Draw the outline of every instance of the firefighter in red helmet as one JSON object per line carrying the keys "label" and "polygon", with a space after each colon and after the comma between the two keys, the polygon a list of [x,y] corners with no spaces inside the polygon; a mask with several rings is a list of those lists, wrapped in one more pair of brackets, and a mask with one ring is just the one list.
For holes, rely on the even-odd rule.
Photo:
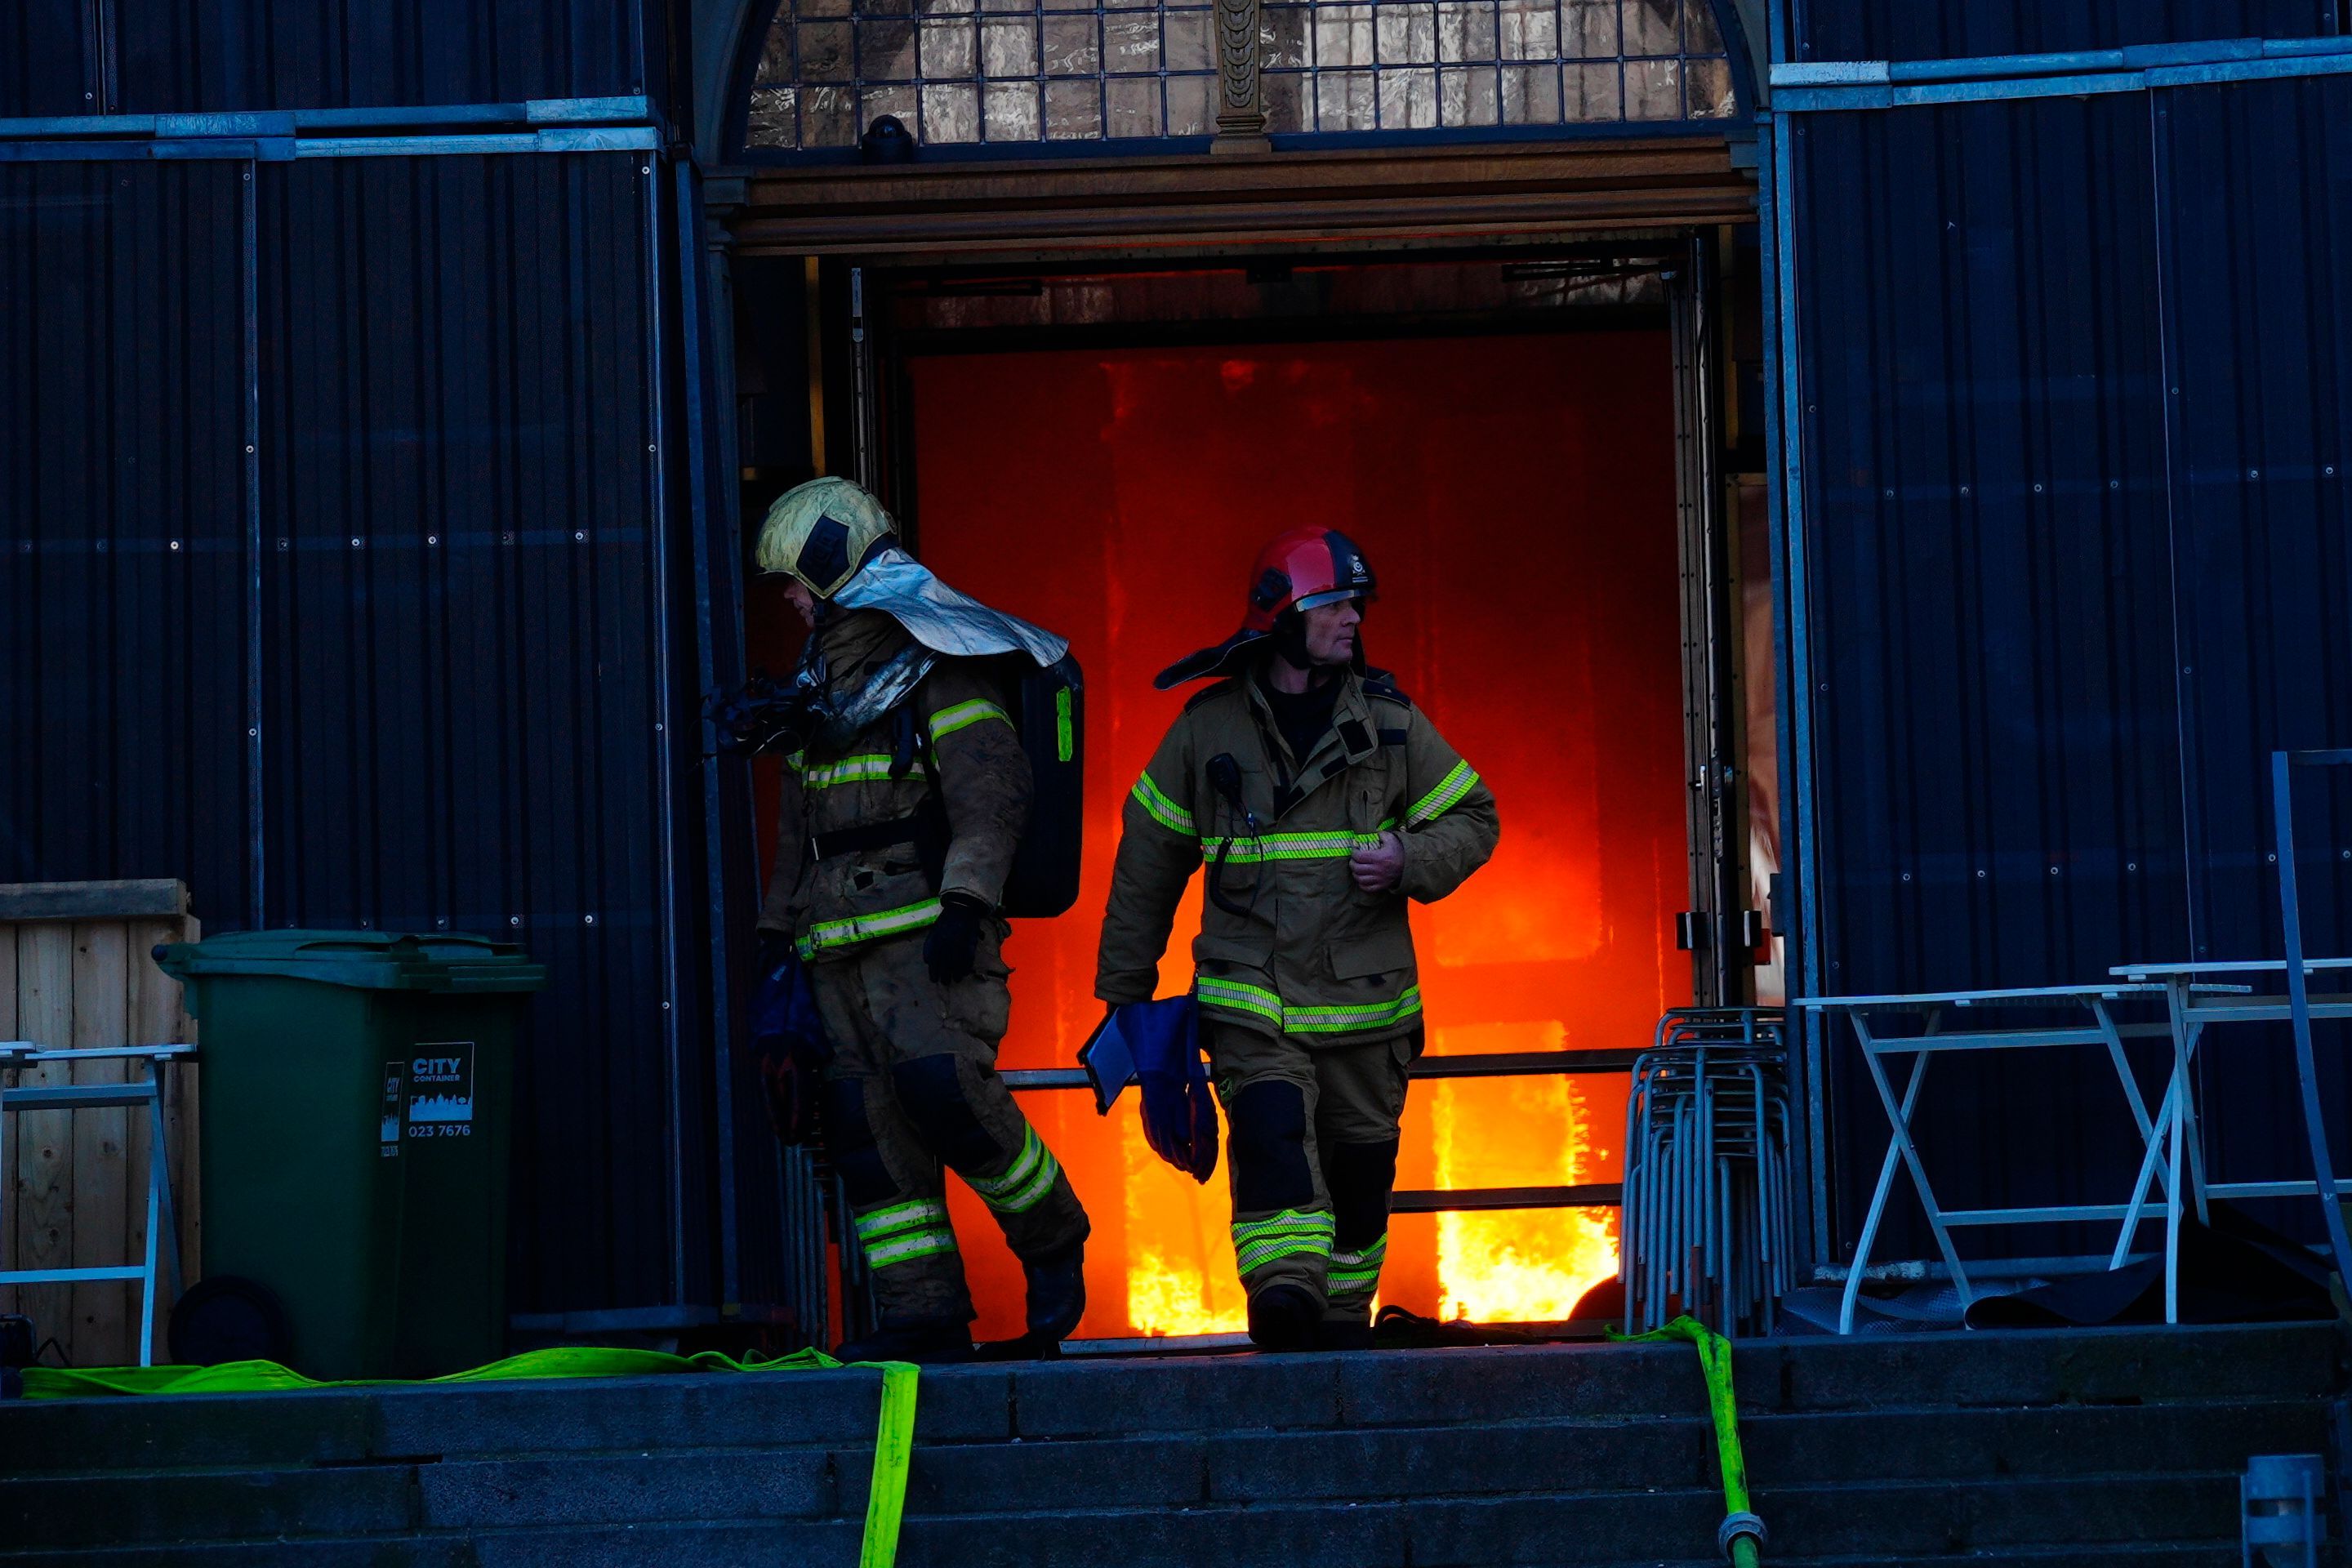
{"label": "firefighter in red helmet", "polygon": [[1364,665],[1360,630],[1377,583],[1363,552],[1335,530],[1294,530],[1270,542],[1253,566],[1243,627],[1160,673],[1158,687],[1220,677],[1185,705],[1128,801],[1098,956],[1097,995],[1115,1007],[1150,999],[1177,905],[1193,871],[1206,866],[1207,885],[1192,992],[1229,1129],[1234,1240],[1254,1341],[1270,1350],[1366,1345],[1386,1236],[1408,1066],[1422,1049],[1423,1019],[1406,901],[1444,898],[1491,856],[1499,836],[1495,801],[1477,775],[1387,675]]}

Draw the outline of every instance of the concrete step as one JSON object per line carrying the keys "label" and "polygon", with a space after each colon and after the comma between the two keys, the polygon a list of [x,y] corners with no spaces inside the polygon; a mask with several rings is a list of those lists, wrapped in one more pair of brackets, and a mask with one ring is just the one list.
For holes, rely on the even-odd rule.
{"label": "concrete step", "polygon": [[[747,1450],[702,1448],[255,1470],[62,1473],[0,1479],[0,1541],[43,1546],[613,1523],[863,1518],[870,1480],[871,1451],[862,1445]],[[1105,1510],[1478,1497],[1524,1490],[1599,1492],[1711,1487],[1717,1478],[1714,1432],[1707,1419],[1687,1416],[1367,1430],[1204,1434],[918,1447],[908,1487],[909,1514],[970,1514],[1038,1506]],[[2140,1474],[2240,1471],[2251,1453],[2317,1450],[2326,1446],[2325,1407],[2314,1401],[2150,1406],[2088,1406],[1749,1415],[1742,1427],[1751,1481],[1760,1490],[1811,1484],[1889,1480],[1974,1480],[2021,1474],[2047,1479],[2110,1472],[2126,1459]]]}
{"label": "concrete step", "polygon": [[[1203,1563],[1290,1568],[1478,1568],[1700,1560],[1710,1548],[1722,1501],[1712,1487],[1659,1490],[1254,1506],[1043,1510],[914,1516],[905,1523],[899,1568],[1088,1568],[1110,1561],[1128,1568],[1197,1568]],[[2065,1547],[2053,1561],[2079,1561],[2092,1548],[2159,1542],[2222,1544],[2234,1529],[2236,1489],[2232,1475],[2128,1476],[1780,1488],[1759,1493],[1756,1503],[1773,1529],[1775,1563],[1822,1556],[1885,1564],[1908,1558],[1953,1560]],[[666,1568],[854,1562],[859,1523],[848,1520],[480,1529],[457,1535],[285,1542],[265,1536],[218,1544],[219,1560],[262,1563],[477,1563],[484,1568],[582,1568],[660,1561]],[[108,1564],[188,1555],[169,1538],[99,1552],[35,1549],[9,1560]],[[468,1542],[471,1556],[449,1554],[451,1540]]]}
{"label": "concrete step", "polygon": [[[1926,1556],[1769,1557],[1771,1568],[2126,1568],[2137,1563],[2161,1568],[2239,1568],[2241,1558],[2235,1542],[2154,1542]],[[383,1542],[375,1541],[274,1542],[194,1548],[173,1552],[170,1562],[208,1568],[251,1564],[256,1568],[482,1568],[490,1562],[466,1540]],[[619,1532],[604,1557],[605,1544],[580,1542],[581,1563],[641,1563],[657,1553],[664,1568],[732,1568],[736,1564],[774,1568],[778,1542],[755,1530],[709,1528],[694,1533],[689,1546],[677,1534]],[[153,1568],[153,1553],[108,1552],[55,1555],[26,1560],[50,1568]],[[1647,1558],[1603,1563],[1582,1559],[1528,1568],[1723,1568],[1720,1556]],[[847,1567],[856,1561],[856,1542],[846,1538],[805,1559],[809,1568]]]}
{"label": "concrete step", "polygon": [[[26,1402],[0,1419],[0,1475],[106,1468],[152,1470],[567,1453],[870,1444],[878,1394],[876,1373],[850,1370],[578,1382],[439,1385],[289,1394]],[[1675,1346],[1514,1346],[1315,1356],[1251,1355],[932,1369],[921,1378],[917,1436],[925,1446],[1176,1433],[1382,1428],[1704,1413],[1706,1398],[1695,1354]],[[1734,1373],[1743,1412],[1762,1415],[1917,1405],[1997,1407],[2312,1397],[2343,1388],[2342,1343],[2331,1324],[2184,1330],[2133,1329],[1768,1341],[1739,1345]]]}

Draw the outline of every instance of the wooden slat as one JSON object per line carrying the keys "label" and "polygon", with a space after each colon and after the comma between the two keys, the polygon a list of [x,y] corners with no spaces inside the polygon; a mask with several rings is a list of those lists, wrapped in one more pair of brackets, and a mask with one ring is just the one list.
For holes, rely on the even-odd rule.
{"label": "wooden slat", "polygon": [[118,921],[141,917],[179,917],[188,910],[188,892],[184,883],[169,879],[88,882],[0,884],[0,921]]}
{"label": "wooden slat", "polygon": [[[22,1112],[14,1116],[19,1227],[16,1268],[57,1268],[72,1266],[74,1221],[72,1180],[73,1112],[64,1110]],[[73,1034],[73,931],[70,926],[45,922],[18,928],[18,1037],[56,1047],[68,1045]],[[62,1342],[71,1336],[71,1290],[66,1286],[34,1286],[21,1290],[22,1310],[33,1320],[37,1342],[54,1335]],[[47,1063],[21,1073],[22,1086],[69,1083],[70,1063]]]}
{"label": "wooden slat", "polygon": [[[128,1110],[120,1106],[81,1109],[73,1114],[73,1264],[77,1267],[119,1267],[133,1261],[128,1215]],[[127,924],[118,919],[73,924],[74,1029],[71,1043],[75,1048],[101,1048],[129,1044],[127,1005]],[[137,1359],[134,1340],[136,1288],[119,1282],[97,1282],[72,1286],[72,1338],[65,1346],[76,1365],[119,1365]],[[129,1066],[121,1060],[94,1059],[72,1063],[74,1083],[121,1084]]]}

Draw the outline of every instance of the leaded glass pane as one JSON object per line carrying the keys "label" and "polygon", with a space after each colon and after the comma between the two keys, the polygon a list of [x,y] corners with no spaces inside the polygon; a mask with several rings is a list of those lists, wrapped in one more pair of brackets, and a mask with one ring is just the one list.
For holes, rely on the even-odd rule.
{"label": "leaded glass pane", "polygon": [[[786,150],[850,148],[878,116],[896,115],[922,143],[961,144],[1203,136],[1214,132],[1218,85],[1213,4],[1159,0],[786,0],[763,44],[746,118],[751,147]],[[1260,14],[1264,106],[1274,133],[1351,132],[1729,118],[1737,109],[1711,0],[1265,0]]]}

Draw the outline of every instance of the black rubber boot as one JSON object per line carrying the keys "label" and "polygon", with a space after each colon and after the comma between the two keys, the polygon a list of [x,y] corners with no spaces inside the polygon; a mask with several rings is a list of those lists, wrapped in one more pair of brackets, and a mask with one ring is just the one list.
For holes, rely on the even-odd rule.
{"label": "black rubber boot", "polygon": [[1366,1317],[1350,1320],[1324,1320],[1319,1326],[1318,1347],[1329,1351],[1360,1351],[1373,1349],[1375,1342],[1372,1326]]}
{"label": "black rubber boot", "polygon": [[1084,1269],[1084,1240],[1036,1260],[1023,1259],[1026,1286],[1026,1320],[1030,1337],[1057,1343],[1075,1331],[1084,1313],[1087,1300]]}
{"label": "black rubber boot", "polygon": [[970,1362],[975,1355],[967,1323],[938,1323],[882,1327],[859,1339],[843,1342],[833,1353],[842,1363],[899,1361],[930,1365]]}
{"label": "black rubber boot", "polygon": [[1265,1351],[1303,1351],[1316,1348],[1321,1307],[1305,1289],[1293,1285],[1276,1283],[1251,1297],[1248,1306],[1248,1333],[1254,1344]]}
{"label": "black rubber boot", "polygon": [[1084,1240],[1038,1259],[1022,1259],[1027,1285],[1027,1331],[1013,1339],[985,1342],[978,1348],[978,1358],[987,1361],[1048,1359],[1059,1356],[1060,1343],[1076,1329],[1085,1310]]}

